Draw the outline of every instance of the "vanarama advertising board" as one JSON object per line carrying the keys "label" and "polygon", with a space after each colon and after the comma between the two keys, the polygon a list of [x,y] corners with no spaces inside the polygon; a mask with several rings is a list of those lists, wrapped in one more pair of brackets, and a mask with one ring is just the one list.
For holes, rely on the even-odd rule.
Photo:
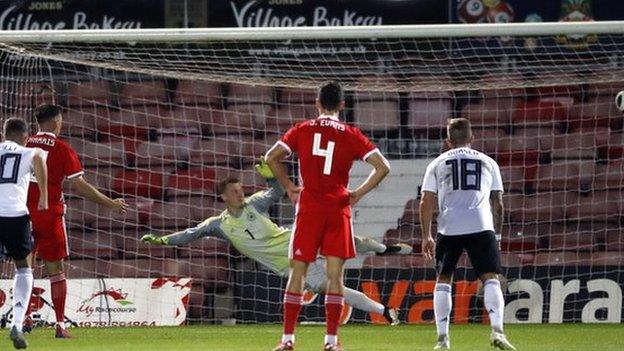
{"label": "vanarama advertising board", "polygon": [[[66,307],[66,316],[82,327],[133,326],[172,326],[184,324],[186,320],[187,308],[191,286],[191,278],[161,278],[157,279],[68,279],[68,293]],[[34,288],[37,297],[34,302],[34,314],[51,323],[55,321],[54,312],[44,301],[51,302],[49,280],[35,280]],[[0,314],[4,315],[11,307],[12,285],[12,280],[0,280],[0,296],[5,297],[0,300]]]}

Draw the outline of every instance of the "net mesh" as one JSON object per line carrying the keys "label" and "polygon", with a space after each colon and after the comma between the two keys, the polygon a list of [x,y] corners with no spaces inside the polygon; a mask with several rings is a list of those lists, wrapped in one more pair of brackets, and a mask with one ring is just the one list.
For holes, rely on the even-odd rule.
{"label": "net mesh", "polygon": [[[354,217],[355,233],[389,244],[409,243],[416,253],[406,256],[364,256],[354,261],[347,273],[347,284],[388,305],[402,308],[401,318],[408,322],[431,321],[432,310],[420,302],[432,298],[434,265],[421,256],[417,193],[426,164],[440,152],[448,118],[468,117],[476,133],[473,147],[494,157],[500,163],[506,190],[502,259],[506,269],[509,321],[556,321],[559,303],[563,320],[613,320],[613,313],[602,309],[592,315],[582,307],[595,296],[588,285],[559,302],[555,285],[580,277],[610,279],[621,284],[624,141],[621,115],[613,103],[615,94],[624,88],[622,61],[624,35],[585,36],[583,44],[555,35],[539,37],[518,37],[272,41],[246,41],[163,43],[16,43],[0,45],[1,74],[0,91],[3,116],[16,115],[31,119],[34,105],[52,101],[65,107],[62,136],[79,154],[89,182],[110,196],[126,198],[132,205],[127,215],[119,215],[83,199],[66,183],[67,219],[70,249],[69,278],[122,278],[189,277],[194,279],[188,305],[189,322],[211,322],[235,318],[239,322],[279,322],[284,279],[239,254],[225,239],[207,238],[182,247],[154,247],[137,240],[145,233],[167,234],[193,226],[225,209],[215,194],[215,183],[229,175],[241,178],[247,196],[266,188],[266,182],[252,170],[254,162],[293,124],[315,116],[315,89],[320,82],[334,78],[347,88],[347,107],[342,117],[368,134],[392,161],[394,171],[380,188],[358,205]],[[454,322],[483,321],[479,287],[471,270],[460,269],[456,274]],[[284,199],[271,207],[270,216],[282,226],[292,223],[294,210]],[[533,282],[543,289],[544,314],[522,304]],[[306,308],[306,320],[322,321],[322,299]],[[384,322],[379,316],[355,310],[351,320]],[[368,171],[359,164],[352,177],[361,181]],[[471,267],[463,257],[459,267]]]}

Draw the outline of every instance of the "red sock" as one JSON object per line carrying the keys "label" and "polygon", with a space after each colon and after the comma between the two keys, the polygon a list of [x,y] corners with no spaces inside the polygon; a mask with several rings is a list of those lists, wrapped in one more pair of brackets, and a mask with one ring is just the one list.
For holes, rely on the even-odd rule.
{"label": "red sock", "polygon": [[338,328],[340,321],[340,315],[341,317],[344,301],[343,296],[338,294],[325,294],[325,311],[326,315],[327,335],[333,336],[337,336]]}
{"label": "red sock", "polygon": [[284,296],[284,335],[290,335],[294,334],[295,326],[298,320],[299,315],[301,308],[303,300],[303,295],[294,293],[286,292]]}
{"label": "red sock", "polygon": [[54,308],[56,316],[57,323],[64,325],[65,305],[67,290],[67,284],[66,279],[64,273],[59,273],[49,277],[51,285],[51,294]]}

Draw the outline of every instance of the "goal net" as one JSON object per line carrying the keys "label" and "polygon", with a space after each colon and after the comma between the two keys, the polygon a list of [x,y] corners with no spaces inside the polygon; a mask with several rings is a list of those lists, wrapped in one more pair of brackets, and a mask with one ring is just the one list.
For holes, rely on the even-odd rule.
{"label": "goal net", "polygon": [[[337,80],[346,88],[346,109],[340,117],[367,133],[391,161],[393,170],[383,184],[353,209],[354,234],[389,244],[406,243],[414,247],[413,255],[376,256],[365,252],[348,265],[346,284],[391,307],[401,307],[401,320],[411,323],[432,322],[432,294],[435,281],[434,263],[420,255],[421,235],[418,212],[419,187],[426,165],[441,152],[447,119],[466,116],[473,124],[475,139],[472,147],[493,156],[501,167],[505,188],[505,222],[502,242],[507,322],[621,322],[624,236],[622,229],[624,156],[623,114],[615,108],[614,95],[624,88],[624,23],[612,23],[409,26],[354,28],[13,32],[0,34],[0,89],[2,117],[21,116],[34,124],[33,108],[40,103],[55,103],[64,107],[62,137],[79,153],[86,179],[107,195],[125,198],[132,206],[124,216],[82,199],[68,183],[65,194],[70,252],[67,268],[70,281],[67,314],[82,326],[232,322],[243,323],[280,322],[284,279],[238,252],[232,244],[221,237],[207,237],[179,247],[149,246],[138,239],[145,234],[165,235],[193,226],[225,209],[215,191],[215,184],[229,175],[240,179],[248,196],[267,188],[265,180],[254,172],[253,164],[293,124],[315,116],[315,89],[321,81]],[[485,322],[480,286],[466,257],[461,257],[455,277],[453,322]],[[279,225],[290,226],[294,210],[285,198],[271,206],[270,217]],[[37,281],[41,294],[34,312],[37,319],[53,320],[53,313],[43,301],[49,293],[45,279]],[[323,321],[322,298],[305,306],[302,321]],[[384,323],[383,317],[354,309],[349,321]],[[355,164],[351,181],[361,183],[369,171],[365,164]],[[13,276],[8,262],[3,265],[3,280]],[[296,176],[296,162],[288,161],[292,176]],[[0,287],[9,296],[8,282]]]}

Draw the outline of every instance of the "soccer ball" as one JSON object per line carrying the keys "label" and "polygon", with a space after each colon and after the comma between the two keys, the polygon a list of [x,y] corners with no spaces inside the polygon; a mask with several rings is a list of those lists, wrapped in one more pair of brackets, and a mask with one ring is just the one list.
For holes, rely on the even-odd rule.
{"label": "soccer ball", "polygon": [[617,108],[620,112],[624,112],[624,91],[621,91],[616,95],[615,102]]}

